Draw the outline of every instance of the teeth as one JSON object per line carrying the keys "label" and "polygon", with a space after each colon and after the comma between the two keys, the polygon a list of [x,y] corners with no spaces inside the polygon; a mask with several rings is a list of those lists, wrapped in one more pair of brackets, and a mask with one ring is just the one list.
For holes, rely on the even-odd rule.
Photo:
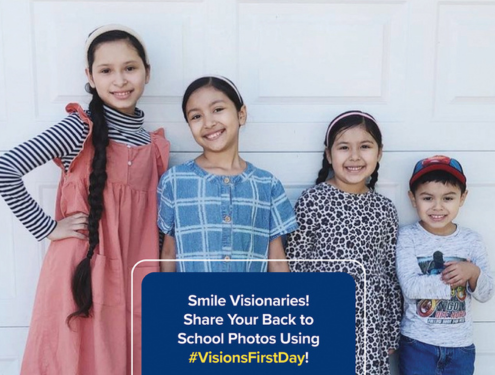
{"label": "teeth", "polygon": [[441,219],[445,217],[445,215],[430,215],[432,219],[438,220]]}
{"label": "teeth", "polygon": [[203,136],[209,140],[213,140],[216,139],[220,136],[223,131],[222,130],[218,131],[214,133]]}
{"label": "teeth", "polygon": [[362,169],[364,167],[346,167],[348,170],[353,171],[357,171]]}
{"label": "teeth", "polygon": [[113,95],[118,98],[125,98],[129,96],[131,92],[129,91],[125,91],[127,92],[114,92]]}

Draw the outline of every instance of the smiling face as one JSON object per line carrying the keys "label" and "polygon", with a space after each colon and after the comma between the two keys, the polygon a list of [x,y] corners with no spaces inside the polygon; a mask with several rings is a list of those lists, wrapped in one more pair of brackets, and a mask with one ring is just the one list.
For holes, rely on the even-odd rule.
{"label": "smiling face", "polygon": [[366,180],[373,173],[382,154],[382,150],[373,137],[363,126],[359,125],[344,130],[336,136],[335,140],[330,149],[326,150],[327,159],[332,166],[335,175],[330,180],[331,183],[341,190],[352,193],[362,193],[367,191],[366,184]]}
{"label": "smiling face", "polygon": [[456,225],[452,223],[458,214],[459,208],[463,205],[467,195],[467,190],[461,195],[461,189],[456,186],[433,181],[421,184],[417,187],[414,193],[409,192],[409,197],[413,206],[417,210],[421,225],[429,232],[436,235],[448,235],[453,233],[456,229]]}
{"label": "smiling face", "polygon": [[135,107],[144,90],[145,85],[149,80],[149,69],[145,67],[144,63],[134,47],[126,40],[119,40],[115,41],[107,42],[102,43],[96,47],[94,55],[94,61],[90,69],[86,69],[86,73],[91,87],[96,89],[98,94],[105,104],[123,113],[134,115]]}
{"label": "smiling face", "polygon": [[203,149],[205,153],[238,152],[238,143],[239,129],[245,122],[247,113],[244,105],[239,111],[235,108],[235,104],[222,92],[210,86],[200,88],[193,92],[186,103],[185,112],[186,118],[195,140]]}

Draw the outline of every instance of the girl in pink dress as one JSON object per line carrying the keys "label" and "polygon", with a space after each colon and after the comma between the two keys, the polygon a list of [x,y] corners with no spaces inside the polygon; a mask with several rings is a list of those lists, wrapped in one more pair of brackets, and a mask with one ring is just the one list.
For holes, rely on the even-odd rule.
{"label": "girl in pink dress", "polygon": [[[159,270],[158,264],[142,263],[130,274],[137,261],[159,257],[156,190],[160,175],[167,169],[169,146],[162,129],[149,134],[143,128],[144,113],[135,106],[150,78],[150,67],[143,41],[133,30],[121,25],[106,25],[91,33],[86,44],[88,91],[93,95],[87,111],[76,104],[69,104],[66,109],[71,114],[58,124],[5,154],[0,160],[0,192],[17,217],[39,239],[47,238],[52,241],[42,267],[21,374],[70,375],[102,374],[123,375],[131,373],[131,362],[136,375],[141,373],[140,284],[146,274]],[[54,220],[46,214],[25,190],[21,179],[24,174],[53,158],[62,170]],[[131,310],[131,287],[134,282],[134,306]],[[131,335],[135,344],[131,348]]]}

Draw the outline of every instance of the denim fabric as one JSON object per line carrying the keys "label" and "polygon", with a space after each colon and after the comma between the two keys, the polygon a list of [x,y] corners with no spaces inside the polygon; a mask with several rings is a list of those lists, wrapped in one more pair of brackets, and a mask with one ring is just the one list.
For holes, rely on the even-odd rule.
{"label": "denim fabric", "polygon": [[399,353],[399,366],[401,375],[474,375],[475,346],[472,344],[466,347],[442,347],[430,345],[408,337],[401,335]]}
{"label": "denim fabric", "polygon": [[280,182],[270,173],[257,168],[248,162],[245,171],[237,176],[221,176],[207,173],[193,161],[170,168],[161,178],[158,189],[159,210],[158,215],[158,225],[162,232],[175,237],[178,261],[177,268],[177,272],[263,272],[267,270],[268,249],[270,241],[297,229],[297,223],[293,209]]}

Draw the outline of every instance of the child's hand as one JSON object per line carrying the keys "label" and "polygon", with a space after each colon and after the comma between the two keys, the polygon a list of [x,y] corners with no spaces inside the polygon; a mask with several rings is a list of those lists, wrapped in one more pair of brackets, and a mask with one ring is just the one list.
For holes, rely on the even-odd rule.
{"label": "child's hand", "polygon": [[82,230],[87,230],[88,219],[88,215],[81,213],[77,213],[67,217],[57,222],[57,226],[55,228],[47,237],[49,240],[54,241],[60,240],[72,237],[84,240],[88,239],[87,235],[80,232]]}
{"label": "child's hand", "polygon": [[388,349],[388,354],[389,356],[393,354],[395,351],[395,349]]}
{"label": "child's hand", "polygon": [[474,290],[476,286],[476,282],[480,272],[478,267],[469,261],[461,261],[459,262],[446,262],[444,271],[442,273],[442,280],[447,284],[454,288],[460,286],[465,286],[469,282],[471,289]]}

